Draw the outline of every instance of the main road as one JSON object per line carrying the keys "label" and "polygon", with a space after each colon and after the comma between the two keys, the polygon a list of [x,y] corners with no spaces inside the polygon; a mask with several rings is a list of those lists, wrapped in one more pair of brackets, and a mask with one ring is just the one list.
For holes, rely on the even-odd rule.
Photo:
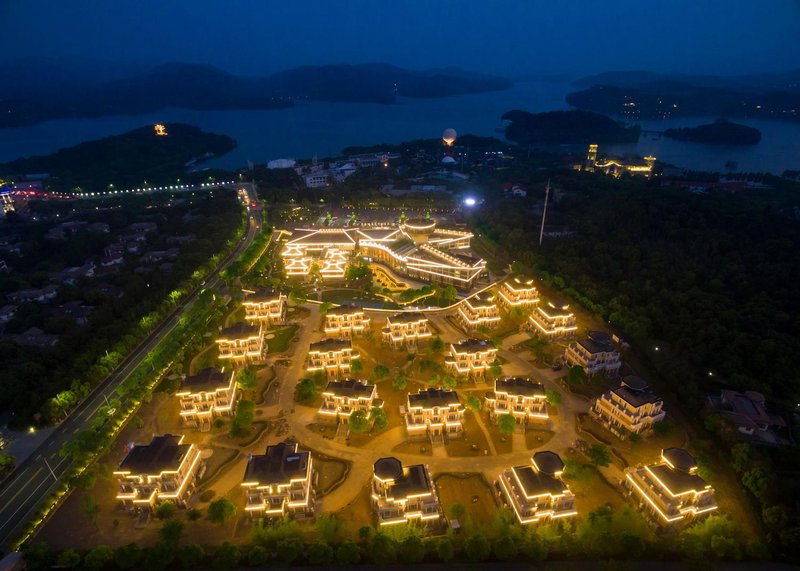
{"label": "main road", "polygon": [[[182,303],[164,320],[159,324],[141,344],[122,361],[115,371],[90,394],[12,474],[0,490],[0,546],[7,546],[9,542],[56,488],[70,467],[70,462],[59,454],[61,447],[81,431],[89,427],[103,405],[111,398],[116,398],[115,389],[128,378],[150,351],[158,345],[177,325],[184,314],[191,308],[202,290],[216,288],[220,282],[219,272],[230,264],[252,243],[263,223],[260,210],[257,206],[249,211],[247,232],[234,251],[221,262],[204,283],[188,294]],[[256,203],[255,189],[253,185],[244,183],[235,187],[244,187],[250,195],[250,204]]]}

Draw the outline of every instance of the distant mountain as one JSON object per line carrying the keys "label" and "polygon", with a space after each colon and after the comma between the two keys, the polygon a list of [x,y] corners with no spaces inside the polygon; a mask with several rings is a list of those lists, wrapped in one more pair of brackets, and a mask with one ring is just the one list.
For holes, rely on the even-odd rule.
{"label": "distant mountain", "polygon": [[0,73],[6,71],[8,77],[21,77],[22,81],[10,82],[5,86],[0,104],[0,128],[30,125],[49,119],[72,117],[94,117],[123,114],[140,114],[170,107],[206,110],[227,109],[269,109],[291,106],[296,99],[391,103],[399,96],[422,98],[446,97],[453,95],[506,89],[511,86],[510,80],[451,68],[415,71],[384,64],[305,66],[262,77],[246,77],[234,75],[209,65],[177,63],[168,63],[145,71],[104,73],[102,81],[83,74],[70,75],[54,62],[35,63],[13,62],[0,65]]}
{"label": "distant mountain", "polygon": [[631,120],[672,118],[705,115],[747,118],[765,118],[795,121],[800,119],[800,69],[787,72],[733,76],[703,76],[658,74],[644,71],[612,72],[586,77],[576,81],[575,85],[584,88],[567,95],[566,102],[575,107],[613,115],[619,115]]}
{"label": "distant mountain", "polygon": [[728,121],[724,119],[719,119],[712,123],[690,128],[668,129],[663,133],[667,137],[679,140],[716,145],[756,145],[761,139],[761,132],[757,129]]}
{"label": "distant mountain", "polygon": [[505,130],[506,139],[522,145],[533,144],[616,144],[637,142],[640,135],[640,126],[628,127],[623,123],[599,114],[580,110],[547,112],[533,114],[525,111],[514,110],[506,112],[501,120],[509,122]]}

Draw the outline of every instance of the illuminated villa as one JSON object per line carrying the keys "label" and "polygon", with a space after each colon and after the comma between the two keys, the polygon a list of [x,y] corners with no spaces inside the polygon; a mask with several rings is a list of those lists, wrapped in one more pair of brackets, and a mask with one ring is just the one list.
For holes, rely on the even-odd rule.
{"label": "illuminated villa", "polygon": [[204,432],[210,430],[214,418],[221,416],[231,416],[237,393],[233,369],[229,373],[212,367],[208,367],[193,375],[187,376],[183,381],[179,390],[176,394],[180,399],[180,414],[185,426],[197,428]]}
{"label": "illuminated villa", "polygon": [[323,279],[340,279],[344,277],[348,260],[355,255],[360,255],[369,261],[381,263],[410,278],[427,282],[454,286],[462,290],[470,290],[479,278],[486,273],[486,262],[471,251],[470,244],[473,233],[459,230],[439,228],[433,219],[412,219],[396,225],[340,229],[297,229],[283,248],[282,255],[287,275],[307,278],[316,272]]}
{"label": "illuminated villa", "polygon": [[424,314],[417,312],[401,312],[387,318],[387,325],[382,330],[382,340],[396,349],[404,348],[411,350],[416,349],[419,339],[431,338],[432,334],[429,325],[429,320]]}
{"label": "illuminated villa", "polygon": [[662,399],[653,394],[646,381],[636,376],[625,376],[619,387],[612,389],[598,397],[589,411],[591,415],[617,435],[623,437],[630,433],[638,434],[647,431],[656,423],[664,419],[663,403]]}
{"label": "illuminated villa", "polygon": [[451,390],[430,387],[407,396],[407,404],[405,417],[408,436],[410,440],[429,439],[433,442],[462,437],[465,408],[460,402],[457,393]]}
{"label": "illuminated villa", "polygon": [[458,307],[457,320],[468,330],[475,330],[482,327],[492,328],[498,325],[501,319],[497,303],[495,294],[489,290],[485,290],[462,301]]}
{"label": "illuminated villa", "polygon": [[384,457],[376,461],[373,468],[372,494],[371,495],[379,526],[399,524],[415,521],[422,523],[438,522],[442,516],[439,500],[427,466],[420,464],[404,467],[398,459],[393,457]]}
{"label": "illuminated villa", "polygon": [[446,370],[454,375],[479,378],[484,376],[496,360],[497,349],[491,341],[482,340],[471,338],[450,345],[450,353],[445,359]]}
{"label": "illuminated villa", "polygon": [[532,455],[532,465],[516,466],[501,473],[499,480],[508,503],[512,508],[520,524],[537,523],[544,520],[556,519],[577,515],[574,505],[574,496],[562,479],[564,464],[556,452],[540,451]]}
{"label": "illuminated villa", "polygon": [[370,322],[370,317],[365,314],[363,307],[352,305],[341,305],[341,306],[329,309],[325,316],[325,320],[324,331],[327,336],[332,337],[350,338],[363,335],[369,326]]}
{"label": "illuminated villa", "polygon": [[193,444],[184,444],[182,436],[167,434],[159,436],[154,436],[150,444],[135,444],[130,448],[114,474],[118,478],[119,488],[116,498],[129,510],[142,511],[152,511],[159,501],[170,500],[180,507],[186,507],[188,501],[195,488],[194,484],[201,462],[199,449]]}
{"label": "illuminated villa", "polygon": [[661,462],[649,465],[626,469],[625,487],[630,491],[630,497],[641,508],[651,515],[658,525],[665,526],[690,520],[717,509],[713,488],[698,475],[696,460],[683,448],[668,448],[661,451]]}
{"label": "illuminated villa", "polygon": [[330,381],[322,394],[323,400],[318,412],[321,419],[342,424],[347,424],[352,414],[357,411],[362,411],[368,418],[373,406],[382,407],[384,402],[378,398],[376,386],[363,380],[347,379]]}
{"label": "illuminated villa", "polygon": [[495,379],[495,390],[486,393],[486,403],[492,417],[496,419],[499,415],[512,414],[518,425],[524,429],[529,422],[546,422],[548,418],[547,400],[545,390],[542,383],[535,382],[528,378],[514,377],[508,377],[501,379]]}
{"label": "illuminated villa", "polygon": [[572,334],[577,328],[576,318],[573,312],[569,310],[569,305],[558,302],[552,302],[542,305],[537,305],[529,318],[528,326],[533,332],[550,337],[558,337]]}
{"label": "illuminated villa", "polygon": [[359,353],[353,349],[351,341],[347,339],[343,339],[328,338],[317,342],[310,344],[308,355],[308,363],[307,372],[325,371],[327,376],[349,375],[352,361],[360,357]]}
{"label": "illuminated villa", "polygon": [[287,310],[286,296],[271,289],[260,289],[255,291],[247,290],[243,290],[244,297],[242,304],[245,309],[245,319],[249,321],[255,321],[263,324],[267,326],[272,326],[285,323]]}
{"label": "illuminated villa", "polygon": [[566,348],[564,356],[569,366],[580,366],[589,377],[599,373],[611,376],[616,375],[621,367],[620,354],[616,349],[611,336],[604,332],[590,331],[587,338],[572,343]]}
{"label": "illuminated villa", "polygon": [[262,357],[264,345],[264,337],[263,328],[259,325],[253,325],[243,322],[239,322],[230,327],[221,329],[219,337],[216,341],[219,353],[219,359],[230,359],[236,364],[245,364],[249,362],[259,361]]}
{"label": "illuminated villa", "polygon": [[245,488],[246,498],[245,511],[255,517],[280,518],[286,516],[300,518],[313,517],[316,493],[313,489],[313,476],[312,459],[310,451],[299,451],[297,443],[282,442],[268,447],[264,455],[253,455],[249,457],[241,487]]}
{"label": "illuminated villa", "polygon": [[524,275],[518,274],[502,282],[498,289],[498,302],[505,308],[510,309],[518,307],[524,310],[530,310],[540,302],[538,290],[533,279]]}

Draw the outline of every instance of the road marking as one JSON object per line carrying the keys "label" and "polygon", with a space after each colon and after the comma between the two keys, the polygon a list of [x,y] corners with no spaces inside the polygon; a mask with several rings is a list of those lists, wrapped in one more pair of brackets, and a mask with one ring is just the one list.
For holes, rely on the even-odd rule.
{"label": "road marking", "polygon": [[25,489],[31,482],[33,482],[37,475],[43,471],[43,467],[39,467],[23,486],[19,489],[15,495],[7,501],[7,505],[10,505]]}

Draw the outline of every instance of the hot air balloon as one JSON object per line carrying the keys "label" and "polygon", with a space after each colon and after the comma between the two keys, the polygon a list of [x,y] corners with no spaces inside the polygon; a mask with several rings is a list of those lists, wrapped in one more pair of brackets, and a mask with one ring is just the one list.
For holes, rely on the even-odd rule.
{"label": "hot air balloon", "polygon": [[457,137],[457,132],[453,128],[448,128],[444,130],[442,135],[442,139],[447,146],[452,146],[455,141]]}

